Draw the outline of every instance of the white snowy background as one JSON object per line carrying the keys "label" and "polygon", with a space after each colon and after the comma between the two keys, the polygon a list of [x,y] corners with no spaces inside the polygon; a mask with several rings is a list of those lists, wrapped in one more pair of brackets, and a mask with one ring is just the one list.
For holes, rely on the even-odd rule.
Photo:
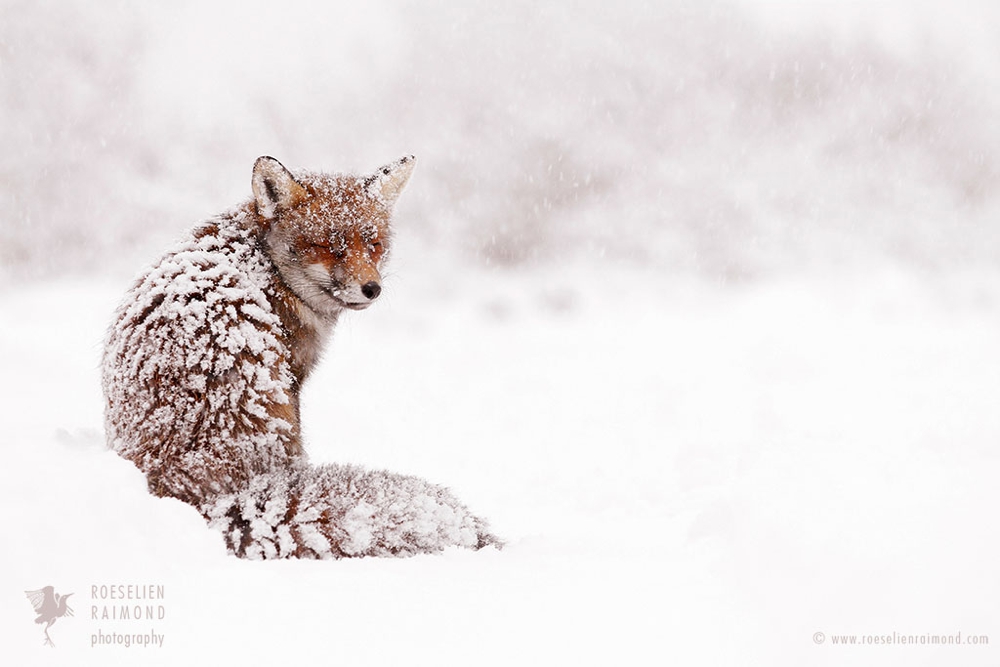
{"label": "white snowy background", "polygon": [[[991,2],[470,2],[122,2],[0,1],[0,448],[0,651],[4,664],[367,664],[996,665],[1000,655],[1000,13]],[[148,495],[142,475],[104,448],[98,364],[105,328],[130,279],[197,221],[249,197],[252,160],[269,153],[293,168],[363,171],[412,151],[420,162],[397,211],[398,240],[378,305],[344,318],[303,402],[307,445],[314,460],[350,462],[423,476],[450,486],[509,541],[505,550],[334,562],[246,562],[232,558],[191,507]],[[91,619],[92,584],[163,584],[165,619],[139,622]],[[25,592],[49,585],[68,593],[75,614],[50,628],[57,648],[45,648]],[[988,646],[837,646],[834,635],[955,635],[989,635]],[[165,635],[163,648],[90,647],[96,632]]]}

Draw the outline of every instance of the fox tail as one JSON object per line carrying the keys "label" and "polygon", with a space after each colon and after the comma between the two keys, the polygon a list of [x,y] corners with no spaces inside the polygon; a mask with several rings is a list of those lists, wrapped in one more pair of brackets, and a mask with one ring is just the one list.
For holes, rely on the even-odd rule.
{"label": "fox tail", "polygon": [[254,477],[243,491],[210,499],[200,508],[212,528],[222,531],[228,548],[237,556],[252,559],[297,558],[331,558],[369,556],[407,555],[437,552],[451,546],[479,549],[487,545],[502,546],[502,542],[490,533],[485,521],[473,515],[448,489],[415,477],[345,465],[313,466],[303,463]]}

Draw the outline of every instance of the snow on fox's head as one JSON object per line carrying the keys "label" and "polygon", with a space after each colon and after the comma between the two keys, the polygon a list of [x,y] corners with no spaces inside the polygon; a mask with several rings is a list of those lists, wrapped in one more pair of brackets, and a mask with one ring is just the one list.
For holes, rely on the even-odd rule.
{"label": "snow on fox's head", "polygon": [[272,157],[260,157],[255,164],[252,179],[254,202],[268,252],[285,283],[317,315],[333,320],[343,308],[364,309],[381,294],[380,265],[389,250],[391,211],[411,175],[416,160],[411,154],[385,166],[368,175],[337,175],[303,172],[294,175]]}

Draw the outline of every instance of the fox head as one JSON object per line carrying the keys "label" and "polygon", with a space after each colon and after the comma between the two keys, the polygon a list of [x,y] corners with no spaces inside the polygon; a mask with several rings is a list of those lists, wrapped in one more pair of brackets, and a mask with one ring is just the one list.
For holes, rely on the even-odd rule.
{"label": "fox head", "polygon": [[253,168],[252,185],[256,212],[262,228],[264,244],[283,281],[312,311],[324,318],[333,319],[344,308],[359,310],[368,307],[381,293],[380,266],[390,247],[390,219],[393,207],[411,175],[416,160],[411,154],[382,167],[370,175],[358,176],[300,173],[294,176],[277,160],[266,156],[258,158]]}

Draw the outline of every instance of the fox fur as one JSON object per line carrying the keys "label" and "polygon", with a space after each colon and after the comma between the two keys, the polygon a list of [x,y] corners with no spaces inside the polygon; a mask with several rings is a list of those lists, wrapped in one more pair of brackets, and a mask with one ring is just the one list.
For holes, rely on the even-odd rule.
{"label": "fox fur", "polygon": [[275,159],[261,156],[253,167],[251,200],[196,227],[187,238],[143,274],[126,294],[109,331],[103,358],[106,433],[110,447],[144,471],[152,494],[177,498],[196,507],[237,556],[251,558],[328,558],[417,554],[457,546],[477,549],[498,542],[482,519],[475,516],[445,488],[413,477],[349,466],[309,464],[301,440],[299,395],[342,311],[366,309],[381,293],[380,269],[391,244],[390,214],[414,167],[414,158],[408,155],[365,176],[290,172]]}

